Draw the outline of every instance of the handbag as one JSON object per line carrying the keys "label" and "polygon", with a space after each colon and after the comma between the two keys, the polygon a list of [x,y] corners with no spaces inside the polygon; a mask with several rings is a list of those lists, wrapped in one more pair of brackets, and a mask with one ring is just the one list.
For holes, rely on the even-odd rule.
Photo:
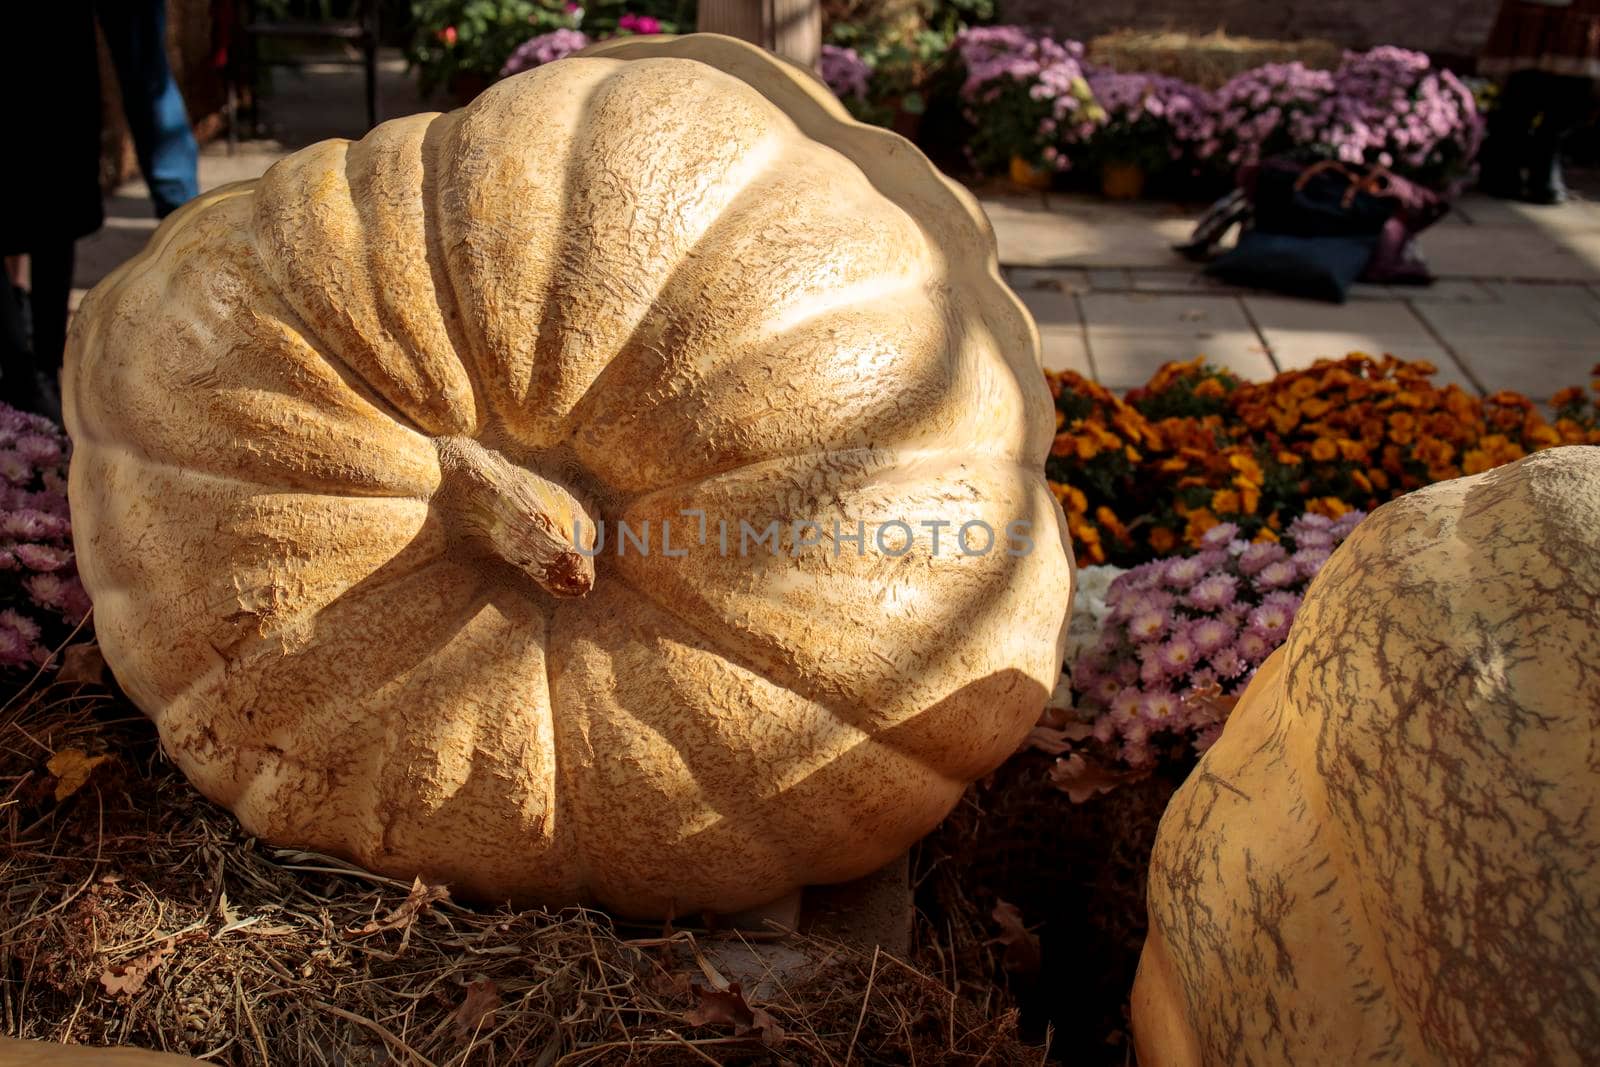
{"label": "handbag", "polygon": [[1433,280],[1416,247],[1414,236],[1448,211],[1448,200],[1381,167],[1357,168],[1333,160],[1307,164],[1281,156],[1241,170],[1238,191],[1217,204],[1200,222],[1191,241],[1176,248],[1190,258],[1201,258],[1234,220],[1244,223],[1238,245],[1208,265],[1208,272],[1231,282],[1342,303],[1356,279],[1382,283],[1427,284]]}

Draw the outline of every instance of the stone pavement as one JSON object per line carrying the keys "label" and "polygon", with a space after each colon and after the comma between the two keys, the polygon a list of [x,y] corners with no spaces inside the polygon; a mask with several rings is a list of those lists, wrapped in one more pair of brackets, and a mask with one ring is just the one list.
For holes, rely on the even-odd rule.
{"label": "stone pavement", "polygon": [[1590,367],[1600,360],[1600,203],[1580,199],[1558,207],[1534,207],[1473,196],[1421,238],[1424,252],[1440,280],[1425,288],[1357,285],[1345,306],[1287,298],[1221,285],[1169,249],[1188,234],[1196,210],[1161,204],[1116,204],[1085,196],[1047,195],[985,197],[1009,279],[1039,322],[1047,368],[1076,370],[1120,391],[1145,382],[1164,361],[1201,355],[1252,380],[1353,351],[1429,360],[1440,368],[1438,378],[1481,393],[1512,388],[1544,401],[1562,386],[1586,383]]}
{"label": "stone pavement", "polygon": [[[1559,207],[1534,207],[1473,196],[1422,237],[1424,252],[1441,280],[1428,289],[1356,285],[1352,299],[1341,307],[1220,286],[1169,249],[1188,235],[1198,208],[1156,203],[1110,203],[1094,197],[1054,194],[984,196],[983,203],[995,227],[1008,277],[1039,322],[1047,367],[1076,369],[1119,391],[1144,383],[1162,362],[1202,355],[1253,380],[1356,350],[1431,361],[1440,368],[1440,378],[1483,393],[1510,387],[1543,401],[1561,386],[1583,383],[1600,356],[1600,201],[1580,199]],[[361,135],[359,76],[349,68],[329,66],[279,74],[265,113],[280,129],[281,141],[247,143],[231,156],[222,144],[209,145],[201,156],[201,183],[205,188],[258,175],[288,150],[324,137]],[[141,248],[155,227],[143,186],[134,181],[110,198],[106,228],[79,243],[77,284],[85,289]],[[379,109],[385,118],[427,109],[397,55],[382,62]]]}

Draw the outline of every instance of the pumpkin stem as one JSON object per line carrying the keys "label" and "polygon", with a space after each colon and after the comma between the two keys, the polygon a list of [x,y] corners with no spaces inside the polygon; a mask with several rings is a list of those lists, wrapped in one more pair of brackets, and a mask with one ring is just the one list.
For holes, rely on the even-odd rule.
{"label": "pumpkin stem", "polygon": [[[445,505],[468,533],[487,544],[494,554],[531,576],[548,594],[557,597],[582,596],[592,588],[594,580],[593,545],[597,524],[570,492],[555,483],[509,461],[505,456],[463,435],[435,438],[443,479],[436,499]],[[581,530],[582,552],[572,537]]]}

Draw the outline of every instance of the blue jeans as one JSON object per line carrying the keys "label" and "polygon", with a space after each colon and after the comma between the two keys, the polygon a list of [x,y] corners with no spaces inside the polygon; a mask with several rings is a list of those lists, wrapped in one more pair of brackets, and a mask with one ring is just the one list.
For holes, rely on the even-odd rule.
{"label": "blue jeans", "polygon": [[197,149],[181,94],[168,63],[166,49],[166,5],[164,0],[99,0],[95,8],[118,77],[124,112],[132,134],[139,165],[148,185],[157,217],[164,217],[198,194]]}

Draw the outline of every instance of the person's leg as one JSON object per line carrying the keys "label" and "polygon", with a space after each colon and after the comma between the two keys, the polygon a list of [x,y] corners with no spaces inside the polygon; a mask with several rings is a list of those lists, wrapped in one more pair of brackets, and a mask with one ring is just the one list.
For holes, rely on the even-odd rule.
{"label": "person's leg", "polygon": [[1526,199],[1531,203],[1554,204],[1562,202],[1568,197],[1562,173],[1561,151],[1566,135],[1585,118],[1592,101],[1593,83],[1588,78],[1543,74],[1539,84],[1537,97],[1540,107],[1540,117],[1530,137],[1528,160],[1529,175]]}
{"label": "person's leg", "polygon": [[1532,70],[1517,70],[1509,76],[1488,118],[1479,185],[1483,191],[1497,197],[1512,199],[1521,198],[1525,189],[1524,173],[1532,130],[1538,111],[1540,72]]}
{"label": "person's leg", "polygon": [[27,294],[14,283],[11,271],[0,272],[0,401],[20,410],[35,410],[37,405],[37,389],[31,350],[28,342],[23,303]]}
{"label": "person's leg", "polygon": [[180,205],[198,195],[197,164],[198,149],[191,130],[183,99],[167,60],[165,3],[161,0],[99,0],[97,12],[117,74],[125,113],[132,134],[140,167],[148,185],[158,218],[167,216]]}
{"label": "person's leg", "polygon": [[61,367],[63,361],[75,252],[74,242],[66,241],[30,252],[30,271],[34,361],[37,368],[52,380]]}

